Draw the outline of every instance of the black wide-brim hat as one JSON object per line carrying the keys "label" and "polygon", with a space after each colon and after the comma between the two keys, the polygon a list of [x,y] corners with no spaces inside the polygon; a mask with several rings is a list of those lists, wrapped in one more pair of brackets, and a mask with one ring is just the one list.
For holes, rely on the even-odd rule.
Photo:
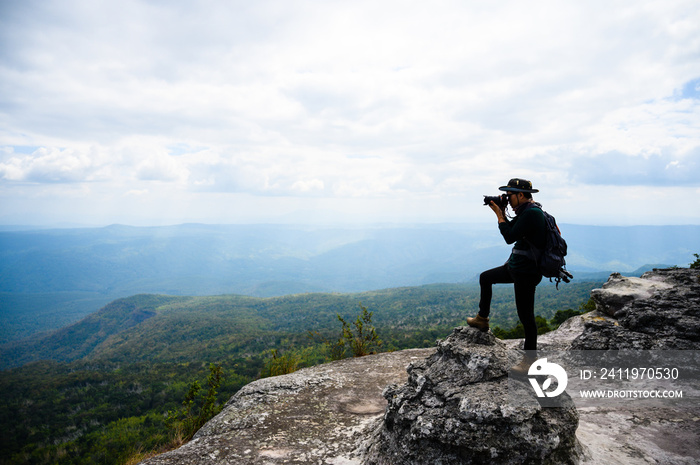
{"label": "black wide-brim hat", "polygon": [[513,192],[536,193],[540,191],[537,189],[533,189],[531,181],[517,178],[509,180],[507,186],[498,187],[500,191]]}

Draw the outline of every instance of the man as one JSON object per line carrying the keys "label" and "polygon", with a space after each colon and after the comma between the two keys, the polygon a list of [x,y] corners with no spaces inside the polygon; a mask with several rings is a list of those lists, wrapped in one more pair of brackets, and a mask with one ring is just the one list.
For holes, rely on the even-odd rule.
{"label": "man", "polygon": [[492,201],[488,204],[496,215],[500,232],[508,245],[514,243],[513,250],[506,264],[483,272],[480,276],[481,293],[478,314],[473,318],[467,318],[468,325],[488,332],[490,307],[492,296],[492,285],[499,283],[513,283],[517,313],[525,331],[525,346],[526,356],[523,362],[535,361],[537,345],[537,327],[534,313],[535,291],[542,278],[534,258],[535,251],[531,247],[544,250],[546,239],[546,223],[540,204],[533,201],[532,194],[540,191],[532,188],[532,183],[527,180],[515,178],[510,180],[506,186],[501,186],[499,190],[506,192],[509,204],[517,216],[511,220],[506,218],[504,210]]}

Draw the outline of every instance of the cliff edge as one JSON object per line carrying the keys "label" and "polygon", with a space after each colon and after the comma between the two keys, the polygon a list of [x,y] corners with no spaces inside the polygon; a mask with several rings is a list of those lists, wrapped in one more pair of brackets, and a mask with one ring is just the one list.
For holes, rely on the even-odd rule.
{"label": "cliff edge", "polygon": [[406,381],[406,366],[423,359],[436,350],[431,348],[399,351],[337,361],[300,370],[291,374],[257,380],[245,386],[228,401],[221,413],[202,427],[190,442],[175,450],[142,462],[149,465],[172,464],[237,464],[360,464],[357,446],[369,436],[383,416],[387,404],[381,393],[388,384]]}

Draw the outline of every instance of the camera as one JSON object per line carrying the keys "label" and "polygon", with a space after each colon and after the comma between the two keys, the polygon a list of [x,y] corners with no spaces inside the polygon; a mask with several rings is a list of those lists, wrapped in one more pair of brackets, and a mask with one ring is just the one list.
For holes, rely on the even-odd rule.
{"label": "camera", "polygon": [[508,198],[507,194],[503,194],[498,196],[488,196],[484,195],[484,205],[489,205],[491,201],[492,201],[503,210],[507,209],[508,203]]}

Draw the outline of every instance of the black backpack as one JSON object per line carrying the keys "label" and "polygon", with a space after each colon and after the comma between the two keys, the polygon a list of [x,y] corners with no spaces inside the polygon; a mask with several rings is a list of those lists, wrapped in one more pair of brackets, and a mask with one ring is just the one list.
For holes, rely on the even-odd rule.
{"label": "black backpack", "polygon": [[[566,263],[564,258],[567,253],[567,244],[563,237],[554,217],[542,209],[545,221],[546,229],[546,233],[545,249],[536,248],[530,241],[526,239],[533,252],[538,269],[543,276],[550,279],[550,282],[554,280],[558,290],[558,286],[561,281],[568,283],[574,276],[566,270]],[[538,204],[533,206],[541,209]]]}

